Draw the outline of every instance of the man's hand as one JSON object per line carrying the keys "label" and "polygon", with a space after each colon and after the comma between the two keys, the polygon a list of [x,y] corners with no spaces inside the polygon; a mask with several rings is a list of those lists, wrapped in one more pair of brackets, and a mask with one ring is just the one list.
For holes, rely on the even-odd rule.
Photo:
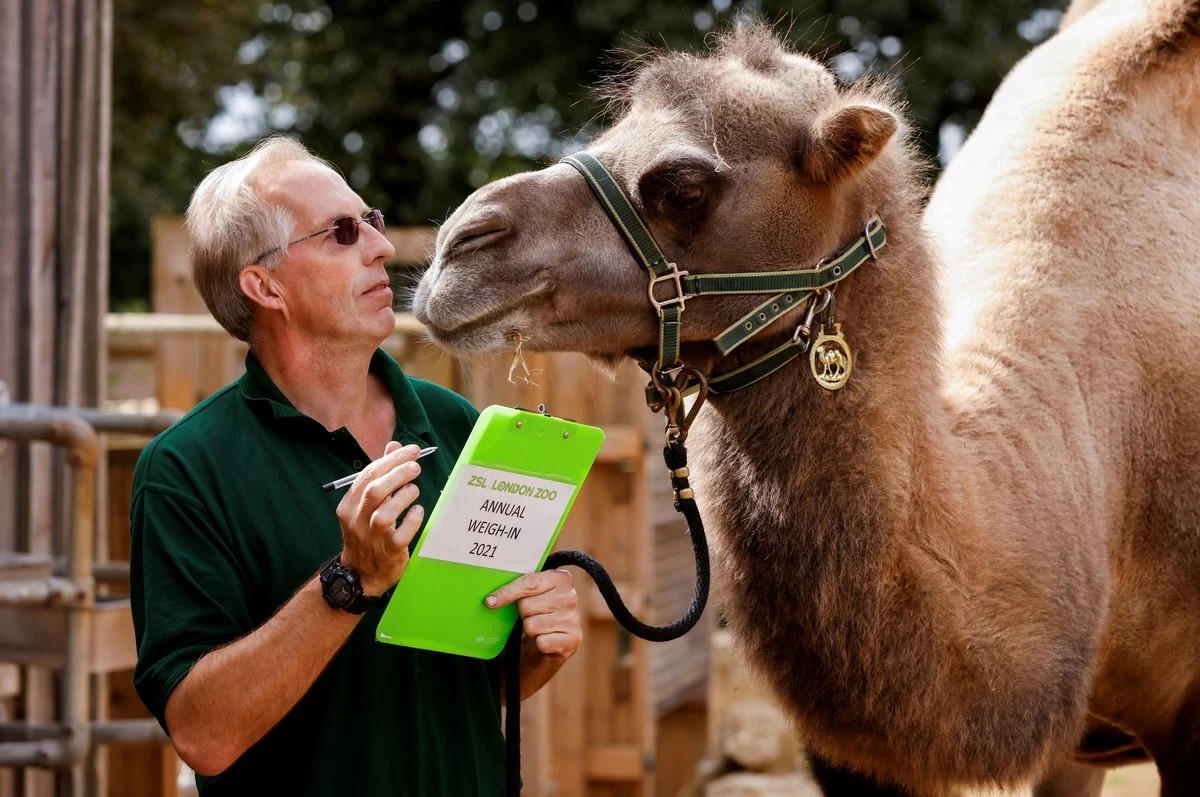
{"label": "man's hand", "polygon": [[[339,504],[336,513],[341,526],[343,538],[342,564],[358,573],[362,581],[364,593],[369,596],[379,595],[400,580],[409,561],[408,546],[423,521],[423,507],[412,504],[418,496],[418,488],[412,483],[422,470],[416,460],[421,449],[416,445],[402,446],[396,441],[387,443],[384,456],[370,463],[355,480]],[[408,509],[399,527],[395,521]]]}
{"label": "man's hand", "polygon": [[486,599],[486,606],[496,609],[515,602],[522,620],[526,640],[532,643],[541,656],[561,663],[570,658],[578,649],[582,641],[582,627],[579,611],[579,599],[574,587],[572,574],[564,569],[527,574],[501,588]]}

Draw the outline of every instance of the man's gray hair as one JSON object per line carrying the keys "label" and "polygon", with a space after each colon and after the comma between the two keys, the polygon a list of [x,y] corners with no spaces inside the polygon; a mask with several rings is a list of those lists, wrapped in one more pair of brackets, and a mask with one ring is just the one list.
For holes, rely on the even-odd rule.
{"label": "man's gray hair", "polygon": [[260,178],[264,171],[292,161],[305,161],[330,166],[300,143],[283,136],[272,136],[262,141],[249,153],[212,171],[193,192],[185,216],[185,225],[191,243],[191,266],[193,281],[212,315],[232,335],[244,341],[249,340],[252,305],[239,286],[239,274],[242,268],[269,251],[260,262],[272,269],[283,257],[296,220],[287,209],[268,203],[261,195]]}

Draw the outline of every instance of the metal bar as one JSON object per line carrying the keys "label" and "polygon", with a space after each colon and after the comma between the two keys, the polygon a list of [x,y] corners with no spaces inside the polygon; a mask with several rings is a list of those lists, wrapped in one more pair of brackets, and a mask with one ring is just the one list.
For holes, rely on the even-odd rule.
{"label": "metal bar", "polygon": [[43,441],[68,448],[70,465],[74,468],[94,469],[99,459],[99,439],[94,429],[75,411],[24,404],[9,404],[0,406],[0,437],[24,442]]}
{"label": "metal bar", "polygon": [[104,722],[95,722],[91,724],[92,738],[96,744],[171,744],[170,739],[154,719],[132,719],[130,720],[112,720]]}
{"label": "metal bar", "polygon": [[13,742],[34,742],[52,739],[60,739],[65,737],[68,732],[64,725],[56,724],[43,724],[28,722],[5,722],[0,724],[0,742],[6,743]]}
{"label": "metal bar", "polygon": [[90,408],[83,408],[75,411],[99,433],[109,433],[144,434],[152,437],[163,431],[184,415],[183,411],[168,409],[152,414],[120,413],[112,413]]}
{"label": "metal bar", "polygon": [[[52,723],[4,722],[0,724],[0,761],[7,765],[22,765],[13,761],[20,755],[27,756],[24,765],[63,765],[67,763],[59,746],[66,744],[72,735],[71,729],[67,726]],[[171,744],[170,739],[154,719],[130,719],[90,723],[91,738],[94,744],[145,744],[156,745]],[[10,752],[6,758],[4,751],[10,748],[20,753]]]}
{"label": "metal bar", "polygon": [[[69,526],[66,544],[68,577],[87,591],[83,598],[67,608],[67,634],[62,680],[63,685],[62,716],[64,723],[72,727],[73,731],[66,741],[64,753],[75,766],[84,759],[90,746],[90,676],[88,664],[91,652],[95,587],[92,574],[95,538],[95,476],[96,466],[95,462],[89,467],[74,465],[74,522]],[[76,767],[74,778],[78,778],[79,773]],[[93,439],[98,439],[93,430]]]}
{"label": "metal bar", "polygon": [[64,607],[86,601],[90,590],[69,579],[54,577],[40,579],[28,579],[0,580],[0,607],[26,607],[47,608]]}
{"label": "metal bar", "polygon": [[0,405],[0,437],[24,442],[43,441],[70,448],[74,453],[85,457],[84,463],[93,466],[99,462],[99,439],[87,443],[84,438],[95,438],[96,432],[157,435],[183,416],[181,411],[169,409],[152,414],[124,413],[112,413],[92,408],[61,408],[19,403]]}
{"label": "metal bar", "polygon": [[50,575],[54,562],[53,557],[47,554],[29,553],[2,551],[0,555],[0,580],[15,578],[28,578],[33,577],[43,579]]}
{"label": "metal bar", "polygon": [[23,742],[0,742],[0,766],[27,766],[64,769],[72,767],[82,756],[83,748],[78,747],[72,737]]}
{"label": "metal bar", "polygon": [[100,449],[99,435],[76,411],[17,404],[0,407],[0,437],[29,442],[40,440],[66,447],[74,483],[73,518],[66,530],[66,576],[82,594],[67,610],[67,639],[63,669],[61,714],[66,735],[63,739],[0,744],[0,765],[18,765],[32,761],[34,765],[72,768],[82,760],[90,746],[88,660],[91,648],[92,609],[94,602],[94,586],[92,575],[95,527],[95,478]]}
{"label": "metal bar", "polygon": [[102,562],[95,562],[93,568],[93,574],[96,581],[105,583],[128,584],[130,576],[130,563],[121,561],[106,561]]}

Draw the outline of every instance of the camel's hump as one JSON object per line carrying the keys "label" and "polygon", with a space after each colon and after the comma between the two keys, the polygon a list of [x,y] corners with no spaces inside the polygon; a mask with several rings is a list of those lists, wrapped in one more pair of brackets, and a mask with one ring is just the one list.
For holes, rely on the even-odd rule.
{"label": "camel's hump", "polygon": [[[1088,36],[1098,43],[1102,38],[1107,46],[1095,50],[1088,62],[1096,73],[1119,81],[1134,78],[1148,70],[1169,62],[1181,54],[1200,50],[1200,0],[1073,0],[1062,21],[1059,34],[1077,25],[1088,27]],[[1104,34],[1116,30],[1117,36],[1110,38]]]}

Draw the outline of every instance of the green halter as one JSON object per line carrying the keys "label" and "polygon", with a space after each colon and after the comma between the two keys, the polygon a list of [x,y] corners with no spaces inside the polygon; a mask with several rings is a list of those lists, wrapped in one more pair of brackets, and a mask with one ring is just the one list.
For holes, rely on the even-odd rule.
{"label": "green halter", "polygon": [[[661,383],[673,384],[672,374],[680,370],[681,319],[687,300],[704,295],[772,294],[768,299],[713,339],[721,354],[728,354],[791,310],[808,303],[808,317],[788,342],[736,370],[707,379],[708,389],[714,393],[725,393],[741,389],[776,371],[808,350],[812,315],[825,307],[818,308],[819,295],[874,257],[886,243],[886,232],[878,216],[869,219],[861,236],[831,259],[822,260],[812,269],[757,273],[724,273],[691,275],[666,258],[620,186],[601,162],[586,151],[562,159],[580,172],[637,259],[650,275],[648,295],[660,319],[659,356],[651,371],[652,385],[647,388],[648,402],[654,404],[658,399]],[[664,298],[659,286],[671,289]]]}

